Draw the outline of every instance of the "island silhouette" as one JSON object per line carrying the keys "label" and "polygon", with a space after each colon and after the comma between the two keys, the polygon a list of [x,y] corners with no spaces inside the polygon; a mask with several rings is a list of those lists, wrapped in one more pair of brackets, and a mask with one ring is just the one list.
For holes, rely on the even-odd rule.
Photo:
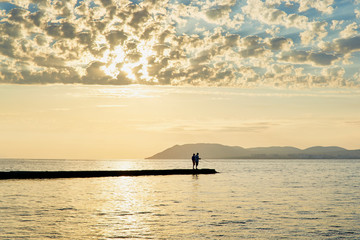
{"label": "island silhouette", "polygon": [[270,147],[265,147],[245,148],[238,146],[228,146],[220,144],[208,143],[198,143],[194,144],[175,145],[146,159],[184,159],[191,158],[192,154],[198,152],[201,154],[202,158],[209,159],[360,159],[360,149],[354,150],[347,150],[347,149],[335,146],[329,146],[325,147],[321,146],[316,146],[304,149],[287,146],[282,147],[278,146]]}

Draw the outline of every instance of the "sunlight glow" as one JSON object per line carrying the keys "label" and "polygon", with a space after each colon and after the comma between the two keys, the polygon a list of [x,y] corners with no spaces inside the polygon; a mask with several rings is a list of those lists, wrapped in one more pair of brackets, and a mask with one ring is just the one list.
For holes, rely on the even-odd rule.
{"label": "sunlight glow", "polygon": [[127,98],[131,99],[140,98],[154,98],[159,96],[160,90],[156,90],[147,88],[140,85],[130,85],[132,86],[112,87],[107,87],[99,88],[96,92],[96,96],[103,97],[118,99],[119,98]]}
{"label": "sunlight glow", "polygon": [[122,72],[126,73],[128,78],[133,80],[137,80],[137,72],[135,72],[134,69],[140,66],[142,67],[137,71],[141,74],[141,80],[146,81],[152,81],[157,82],[157,79],[153,79],[149,76],[147,68],[149,64],[147,59],[152,56],[156,56],[156,53],[153,49],[155,43],[153,41],[137,40],[137,45],[134,52],[141,54],[141,56],[139,60],[135,62],[130,61],[127,55],[132,53],[130,50],[124,51],[123,47],[119,45],[114,48],[114,50],[106,50],[101,58],[97,60],[106,64],[101,67],[105,74],[115,79]]}

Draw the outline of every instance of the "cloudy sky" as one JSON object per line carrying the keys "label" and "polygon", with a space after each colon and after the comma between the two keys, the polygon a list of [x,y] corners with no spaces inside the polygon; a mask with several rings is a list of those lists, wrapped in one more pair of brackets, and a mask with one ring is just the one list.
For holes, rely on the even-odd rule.
{"label": "cloudy sky", "polygon": [[257,146],[288,145],[303,148],[315,145],[337,145],[348,148],[360,148],[360,24],[360,0],[305,0],[151,1],[101,0],[97,1],[63,0],[13,0],[0,2],[0,114],[1,142],[0,157],[52,157],[97,158],[146,157],[173,145],[191,142],[212,142],[249,147]]}

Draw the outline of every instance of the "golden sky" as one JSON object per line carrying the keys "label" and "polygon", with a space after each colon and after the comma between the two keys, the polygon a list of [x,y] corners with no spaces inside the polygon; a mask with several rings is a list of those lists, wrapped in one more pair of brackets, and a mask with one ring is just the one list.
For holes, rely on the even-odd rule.
{"label": "golden sky", "polygon": [[11,0],[0,2],[0,157],[103,158],[143,158],[176,144],[206,142],[252,147],[261,146],[292,146],[302,148],[318,145],[336,145],[351,149],[360,148],[360,64],[360,1],[308,0],[231,0],[187,1],[68,0]]}
{"label": "golden sky", "polygon": [[303,148],[319,145],[324,146],[336,145],[350,149],[358,149],[360,140],[360,90],[336,89],[286,90],[282,89],[254,89],[199,87],[150,86],[144,85],[117,86],[83,85],[1,85],[0,90],[0,157],[63,158],[112,158],[145,158],[176,144],[195,143],[218,143],[246,147],[269,146],[292,146]]}

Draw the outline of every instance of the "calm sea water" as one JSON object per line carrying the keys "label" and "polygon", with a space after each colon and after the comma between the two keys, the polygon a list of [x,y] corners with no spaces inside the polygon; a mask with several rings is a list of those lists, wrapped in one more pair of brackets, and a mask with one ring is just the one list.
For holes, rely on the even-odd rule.
{"label": "calm sea water", "polygon": [[[166,239],[360,239],[360,160],[205,160],[200,162],[200,167],[215,169],[221,173],[214,175],[199,175],[119,177],[76,179],[20,180],[0,180],[0,239]],[[192,168],[191,160],[39,160],[1,159],[0,164],[0,171],[21,170],[111,170],[144,169]]]}

